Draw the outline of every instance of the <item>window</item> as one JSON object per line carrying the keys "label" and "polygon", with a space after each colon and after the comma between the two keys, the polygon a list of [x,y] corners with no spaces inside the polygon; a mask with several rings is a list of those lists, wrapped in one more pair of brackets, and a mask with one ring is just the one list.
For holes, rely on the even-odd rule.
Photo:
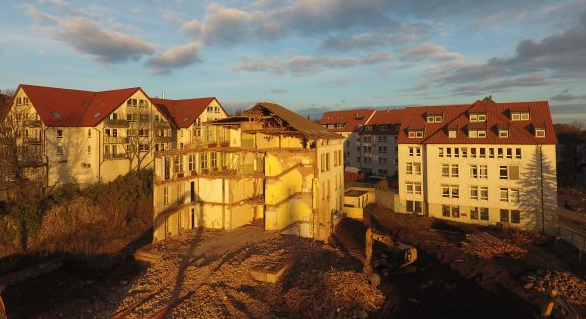
{"label": "window", "polygon": [[508,188],[500,188],[500,201],[507,202],[508,202],[509,197]]}
{"label": "window", "polygon": [[510,189],[509,194],[509,198],[511,202],[519,202],[519,190],[517,189]]}
{"label": "window", "polygon": [[163,190],[163,199],[164,205],[168,205],[169,203],[169,192],[168,187],[164,187]]}
{"label": "window", "polygon": [[456,185],[442,185],[442,197],[447,198],[459,198],[459,187]]}
{"label": "window", "polygon": [[499,130],[499,137],[502,138],[507,138],[508,136],[508,130]]}
{"label": "window", "polygon": [[476,158],[477,156],[476,148],[471,148],[470,151],[471,158]]}
{"label": "window", "polygon": [[183,157],[181,156],[176,156],[174,159],[174,171],[175,173],[179,173],[183,172]]}
{"label": "window", "polygon": [[486,158],[486,148],[479,148],[479,158]]}
{"label": "window", "polygon": [[445,217],[450,217],[450,206],[448,205],[442,205],[442,216]]}
{"label": "window", "polygon": [[536,129],[535,132],[535,136],[538,137],[542,138],[546,136],[545,135],[546,133],[544,129]]}
{"label": "window", "polygon": [[494,158],[494,148],[489,148],[489,158]]}
{"label": "window", "polygon": [[424,134],[423,131],[419,130],[415,131],[409,131],[409,133],[408,137],[411,138],[423,138]]}
{"label": "window", "polygon": [[456,138],[457,136],[457,131],[452,129],[448,130],[448,137],[451,138]]}
{"label": "window", "polygon": [[444,148],[441,148],[440,146],[439,151],[439,157],[443,157],[444,155]]}
{"label": "window", "polygon": [[200,163],[201,169],[206,169],[208,168],[207,157],[207,153],[201,153],[200,156]]}
{"label": "window", "polygon": [[483,186],[479,188],[480,192],[480,200],[488,200],[488,187],[484,186]]}
{"label": "window", "polygon": [[511,120],[516,121],[520,120],[520,114],[518,113],[512,113],[511,116]]}
{"label": "window", "polygon": [[188,159],[188,170],[191,171],[196,171],[195,154],[189,154]]}
{"label": "window", "polygon": [[87,148],[87,154],[91,154],[91,146],[88,145]]}
{"label": "window", "polygon": [[63,138],[63,131],[60,129],[59,128],[56,132],[57,136],[57,138]]}
{"label": "window", "polygon": [[443,116],[441,115],[427,115],[427,117],[426,118],[428,123],[437,123],[442,122]]}
{"label": "window", "polygon": [[516,148],[515,153],[515,158],[520,159],[521,159],[522,155],[521,157],[521,148]]}
{"label": "window", "polygon": [[382,135],[378,136],[378,142],[381,143],[385,143],[386,141],[386,137],[385,135]]}
{"label": "window", "polygon": [[387,147],[385,146],[380,146],[378,147],[379,153],[385,154],[387,151]]}
{"label": "window", "polygon": [[480,219],[483,220],[488,221],[489,219],[489,209],[487,208],[480,208]]}
{"label": "window", "polygon": [[[380,125],[380,130],[388,130],[388,125]],[[386,142],[386,137],[385,135],[384,141]]]}
{"label": "window", "polygon": [[422,187],[421,183],[414,183],[414,193],[417,194],[422,194]]}
{"label": "window", "polygon": [[416,156],[421,156],[421,148],[419,147],[415,147],[415,152]]}
{"label": "window", "polygon": [[413,163],[414,171],[415,171],[415,175],[421,175],[421,163],[420,163],[416,162],[418,163]]}
{"label": "window", "polygon": [[457,148],[454,148],[454,157],[458,158],[460,153],[459,152],[459,148],[455,147]]}
{"label": "window", "polygon": [[506,151],[506,157],[510,159],[512,158],[512,150],[511,148],[507,148]]}
{"label": "window", "polygon": [[463,147],[462,150],[462,156],[463,158],[467,158],[467,150],[469,150],[465,147]]}
{"label": "window", "polygon": [[406,185],[406,192],[409,194],[413,194],[413,183],[411,182],[407,182]]}
{"label": "window", "polygon": [[409,156],[414,156],[414,148],[412,147],[410,147],[408,148],[409,152]]}
{"label": "window", "polygon": [[56,149],[56,154],[60,156],[64,155],[63,154],[63,147],[61,146],[57,146]]}
{"label": "window", "polygon": [[481,113],[477,113],[475,114],[470,114],[470,122],[485,122],[486,120],[486,114]]}
{"label": "window", "polygon": [[91,129],[88,129],[88,132],[87,137],[90,138],[91,138]]}
{"label": "window", "polygon": [[458,218],[460,217],[460,213],[458,212],[460,211],[459,206],[451,206],[451,211],[453,219],[454,218]]}
{"label": "window", "polygon": [[521,220],[520,211],[518,210],[511,210],[510,215],[510,217],[511,223],[518,224],[520,224],[520,218]]}
{"label": "window", "polygon": [[51,113],[54,118],[56,119],[60,119],[61,117],[60,113],[56,112],[53,112]]}
{"label": "window", "polygon": [[478,178],[479,174],[478,169],[478,165],[470,165],[470,178]]}
{"label": "window", "polygon": [[449,177],[449,164],[442,164],[442,177]]}
{"label": "window", "polygon": [[474,200],[478,199],[478,186],[471,186],[470,189],[470,199],[474,199]]}
{"label": "window", "polygon": [[486,138],[487,135],[485,130],[479,130],[478,133],[478,138]]}
{"label": "window", "polygon": [[470,178],[478,178],[487,179],[487,165],[470,165]]}
{"label": "window", "polygon": [[411,162],[407,162],[406,165],[406,174],[411,175],[413,174],[413,163]]}
{"label": "window", "polygon": [[470,210],[470,218],[473,219],[478,220],[479,218],[479,208],[477,207],[471,207]]}
{"label": "window", "polygon": [[212,168],[216,168],[217,166],[217,154],[216,152],[212,152],[211,155],[211,166]]}
{"label": "window", "polygon": [[499,178],[502,179],[508,179],[508,166],[499,166]]}
{"label": "window", "polygon": [[460,210],[459,206],[442,205],[442,216],[445,217],[450,217],[459,218],[460,216]]}
{"label": "window", "polygon": [[500,221],[503,222],[509,222],[509,211],[506,209],[501,209],[500,212]]}
{"label": "window", "polygon": [[451,153],[451,148],[447,147],[449,148],[446,148],[446,157],[451,157],[452,151]]}

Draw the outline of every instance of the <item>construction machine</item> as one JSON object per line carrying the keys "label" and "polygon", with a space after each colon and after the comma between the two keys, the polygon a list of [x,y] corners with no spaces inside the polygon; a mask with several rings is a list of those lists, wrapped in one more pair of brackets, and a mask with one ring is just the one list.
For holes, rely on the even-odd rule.
{"label": "construction machine", "polygon": [[393,241],[390,235],[368,228],[366,232],[365,247],[364,272],[370,275],[370,280],[373,285],[378,286],[381,280],[381,276],[385,277],[391,274],[410,272],[414,271],[413,263],[417,260],[417,250],[412,246]]}
{"label": "construction machine", "polygon": [[1,295],[0,297],[0,319],[7,319],[7,316],[5,307]]}

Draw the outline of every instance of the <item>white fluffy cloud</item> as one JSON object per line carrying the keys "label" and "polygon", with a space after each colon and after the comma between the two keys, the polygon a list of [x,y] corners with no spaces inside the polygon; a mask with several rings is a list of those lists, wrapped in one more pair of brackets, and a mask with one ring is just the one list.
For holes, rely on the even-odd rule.
{"label": "white fluffy cloud", "polygon": [[202,61],[199,55],[200,44],[196,42],[192,42],[187,44],[175,47],[155,56],[147,61],[145,65],[149,68],[156,74],[169,74],[173,70],[186,67]]}

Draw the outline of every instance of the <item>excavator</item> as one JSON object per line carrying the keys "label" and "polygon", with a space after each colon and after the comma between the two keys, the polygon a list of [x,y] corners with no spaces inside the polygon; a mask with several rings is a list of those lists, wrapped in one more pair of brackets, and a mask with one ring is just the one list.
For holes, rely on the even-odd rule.
{"label": "excavator", "polygon": [[0,319],[7,319],[7,316],[5,307],[1,295],[0,297]]}
{"label": "excavator", "polygon": [[381,281],[381,276],[386,277],[391,274],[412,272],[416,269],[412,265],[417,259],[417,250],[412,246],[393,241],[390,235],[377,231],[369,227],[366,232],[365,243],[365,249],[364,270],[366,274],[370,275],[370,281],[374,286],[378,286]]}

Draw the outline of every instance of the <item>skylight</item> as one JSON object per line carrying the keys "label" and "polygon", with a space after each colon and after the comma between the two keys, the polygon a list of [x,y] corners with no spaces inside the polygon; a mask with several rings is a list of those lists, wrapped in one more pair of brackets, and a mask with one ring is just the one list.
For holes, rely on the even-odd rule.
{"label": "skylight", "polygon": [[61,115],[57,112],[53,112],[51,113],[53,117],[57,119],[61,118]]}
{"label": "skylight", "polygon": [[190,119],[187,117],[186,117],[184,118],[184,122],[186,122]]}
{"label": "skylight", "polygon": [[101,115],[101,112],[98,112],[92,116],[94,117],[92,118],[96,118]]}

